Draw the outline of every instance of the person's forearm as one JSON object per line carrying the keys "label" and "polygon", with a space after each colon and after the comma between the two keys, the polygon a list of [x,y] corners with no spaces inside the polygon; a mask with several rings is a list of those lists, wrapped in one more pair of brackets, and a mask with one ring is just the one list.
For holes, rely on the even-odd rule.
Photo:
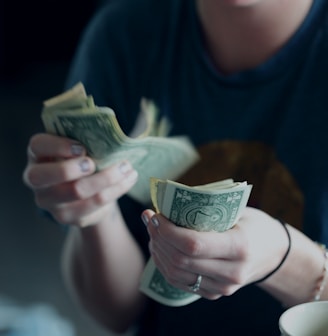
{"label": "person's forearm", "polygon": [[[322,276],[325,259],[323,251],[318,246],[315,242],[312,241],[300,232],[290,226],[287,226],[291,236],[291,250],[286,260],[280,269],[265,281],[259,284],[260,287],[267,291],[279,300],[286,306],[291,306],[305,302],[312,301],[315,295],[316,287],[320,284],[320,280]],[[321,300],[328,300],[328,286],[326,285],[321,295]]]}
{"label": "person's forearm", "polygon": [[112,210],[107,221],[82,229],[72,228],[65,245],[63,257],[63,266],[65,278],[69,288],[77,300],[81,302],[94,317],[107,327],[118,332],[123,331],[133,323],[143,308],[145,298],[140,293],[138,289],[140,276],[144,268],[144,259],[140,249],[131,235],[122,218],[119,208],[116,204]]}

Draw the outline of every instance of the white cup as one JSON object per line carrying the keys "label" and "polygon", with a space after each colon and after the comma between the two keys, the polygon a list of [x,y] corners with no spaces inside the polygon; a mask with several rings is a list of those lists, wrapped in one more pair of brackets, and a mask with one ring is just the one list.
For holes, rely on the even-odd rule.
{"label": "white cup", "polygon": [[281,316],[279,320],[279,325],[281,336],[328,336],[328,301],[320,301],[316,302],[311,302],[297,305],[286,310]]}

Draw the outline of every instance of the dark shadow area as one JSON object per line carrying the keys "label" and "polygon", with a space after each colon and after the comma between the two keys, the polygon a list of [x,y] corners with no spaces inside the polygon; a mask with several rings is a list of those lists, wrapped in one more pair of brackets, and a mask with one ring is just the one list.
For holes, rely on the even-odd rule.
{"label": "dark shadow area", "polygon": [[0,131],[1,160],[0,173],[1,202],[0,207],[0,299],[6,297],[23,306],[38,303],[45,303],[54,307],[60,315],[72,322],[78,336],[109,335],[101,330],[75,305],[67,294],[60,272],[60,253],[65,234],[62,228],[39,215],[35,206],[32,193],[22,182],[22,175],[26,160],[26,148],[30,135],[43,130],[40,117],[42,101],[62,91],[68,67],[81,32],[97,6],[97,1],[82,2],[74,0],[64,1],[48,1],[12,2],[8,0],[1,4],[0,49],[0,110],[1,114]]}
{"label": "dark shadow area", "polygon": [[74,51],[81,32],[85,25],[100,2],[99,0],[88,0],[84,1],[72,0],[67,1],[61,0],[51,0],[43,1],[39,0],[25,1],[20,0],[16,1],[5,0],[2,4],[3,8],[1,20],[2,24],[0,38],[2,39],[1,46],[1,74],[7,78],[11,78],[15,76],[20,76],[22,70],[31,63],[37,62],[58,61],[67,61],[71,56]]}

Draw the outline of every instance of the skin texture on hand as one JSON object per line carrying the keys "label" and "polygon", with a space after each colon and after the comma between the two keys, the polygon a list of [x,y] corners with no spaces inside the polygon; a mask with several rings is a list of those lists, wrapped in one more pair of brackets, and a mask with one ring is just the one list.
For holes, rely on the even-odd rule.
{"label": "skin texture on hand", "polygon": [[38,134],[31,139],[28,149],[28,164],[24,172],[24,181],[34,192],[36,204],[41,208],[50,212],[56,221],[60,223],[83,227],[95,224],[108,214],[109,206],[130,189],[137,180],[137,173],[127,161],[121,162],[95,174],[96,167],[92,159],[86,155],[84,148],[72,140],[56,136],[44,134]]}
{"label": "skin texture on hand", "polygon": [[[185,291],[190,291],[190,285],[195,283],[198,275],[202,275],[201,285],[197,294],[211,300],[230,295],[239,289],[262,278],[277,267],[286,253],[289,244],[288,237],[281,223],[260,210],[253,208],[247,207],[240,219],[232,229],[224,232],[199,232],[176,226],[161,215],[155,213],[151,210],[145,210],[142,215],[143,220],[147,227],[150,238],[149,249],[157,267],[170,284]],[[313,241],[291,226],[287,225],[291,240],[291,248],[287,258],[279,269],[264,281],[256,284],[279,300],[286,306],[290,306],[312,300],[315,287],[322,273],[324,257],[320,248]],[[328,288],[324,289],[322,299],[328,298]]]}
{"label": "skin texture on hand", "polygon": [[160,215],[156,215],[152,211],[148,210],[143,213],[143,217],[147,217],[149,223],[147,227],[151,239],[149,245],[151,253],[157,266],[170,284],[183,290],[188,290],[189,285],[195,282],[199,273],[203,277],[199,294],[208,299],[216,299],[223,295],[230,295],[240,288],[260,278],[268,273],[278,265],[286,250],[288,243],[286,234],[277,221],[260,210],[248,207],[241,218],[232,229],[225,232],[197,232],[189,229],[178,227]]}

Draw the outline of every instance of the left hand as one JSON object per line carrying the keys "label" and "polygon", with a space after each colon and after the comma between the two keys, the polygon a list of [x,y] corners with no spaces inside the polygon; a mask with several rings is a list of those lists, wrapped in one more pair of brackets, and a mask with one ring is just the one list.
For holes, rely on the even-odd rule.
{"label": "left hand", "polygon": [[253,208],[247,207],[244,211],[242,216],[232,229],[224,232],[199,232],[177,226],[161,215],[145,209],[142,216],[148,223],[147,227],[150,236],[149,249],[156,265],[168,283],[185,291],[190,291],[190,287],[195,283],[199,274],[203,276],[198,294],[207,299],[213,300],[232,294],[242,287],[263,277],[276,267],[285,254],[288,244],[287,236],[279,222],[264,212]]}

